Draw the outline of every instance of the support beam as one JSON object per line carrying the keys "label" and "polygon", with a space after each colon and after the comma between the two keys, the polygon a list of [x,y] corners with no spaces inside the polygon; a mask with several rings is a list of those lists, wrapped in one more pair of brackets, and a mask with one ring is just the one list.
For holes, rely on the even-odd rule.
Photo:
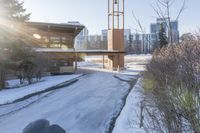
{"label": "support beam", "polygon": [[76,52],[75,55],[75,64],[74,68],[75,66],[75,70],[76,72],[78,68],[77,64],[77,60],[78,56]]}
{"label": "support beam", "polygon": [[103,54],[103,70],[105,67],[105,58]]}

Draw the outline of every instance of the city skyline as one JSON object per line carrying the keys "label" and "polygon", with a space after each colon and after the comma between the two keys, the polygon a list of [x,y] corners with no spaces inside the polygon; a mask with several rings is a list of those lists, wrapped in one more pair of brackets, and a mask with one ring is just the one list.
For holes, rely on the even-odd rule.
{"label": "city skyline", "polygon": [[[69,21],[78,21],[83,24],[88,28],[90,34],[100,34],[102,29],[107,29],[107,0],[84,0],[86,1],[78,0],[71,1],[69,0],[65,0],[53,1],[49,2],[46,0],[41,1],[37,0],[24,0],[24,4],[27,11],[31,13],[31,21],[49,22],[62,23],[66,23]],[[137,24],[134,20],[132,13],[133,12],[141,22],[147,33],[151,32],[150,31],[150,24],[155,22],[157,17],[151,6],[153,4],[155,4],[155,0],[144,0],[141,2],[134,0],[125,0],[125,5],[126,9],[125,16],[125,27],[126,29],[130,28],[134,32],[135,29],[139,29]],[[200,2],[194,2],[186,1],[186,9],[181,16],[179,22],[180,29],[180,33],[193,32],[200,26],[196,20],[200,20],[200,16],[190,15],[200,11],[198,7],[200,4]],[[182,0],[177,0],[172,9],[172,21],[178,13]],[[45,6],[45,11],[44,9]]]}

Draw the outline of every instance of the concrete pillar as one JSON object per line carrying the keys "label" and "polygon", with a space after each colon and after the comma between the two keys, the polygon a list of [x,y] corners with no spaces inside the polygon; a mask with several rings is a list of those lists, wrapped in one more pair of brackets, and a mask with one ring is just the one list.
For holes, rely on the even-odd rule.
{"label": "concrete pillar", "polygon": [[124,68],[124,54],[112,54],[114,55],[109,55],[108,58],[109,70],[112,70],[117,71],[119,69],[120,70]]}
{"label": "concrete pillar", "polygon": [[124,67],[124,53],[120,53],[120,52],[124,52],[125,51],[124,48],[124,30],[122,29],[112,29],[108,31],[108,50],[111,51],[118,51],[118,54],[117,52],[114,54],[108,56],[109,68],[110,70],[114,70],[123,69]]}
{"label": "concrete pillar", "polygon": [[103,70],[105,67],[105,58],[103,54]]}
{"label": "concrete pillar", "polygon": [[78,68],[77,64],[78,56],[76,52],[74,57],[75,59],[74,68],[76,72]]}

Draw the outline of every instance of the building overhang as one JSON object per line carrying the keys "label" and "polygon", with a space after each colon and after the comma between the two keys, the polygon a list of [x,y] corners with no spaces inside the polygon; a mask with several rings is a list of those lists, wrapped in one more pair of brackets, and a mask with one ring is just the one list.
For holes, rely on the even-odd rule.
{"label": "building overhang", "polygon": [[79,54],[94,55],[104,55],[119,54],[124,54],[125,52],[126,51],[111,50],[76,50],[60,49],[44,48],[39,48],[35,49],[37,51],[35,52],[42,53],[58,53],[63,54],[61,53],[66,54]]}
{"label": "building overhang", "polygon": [[76,24],[62,23],[61,24],[57,23],[51,23],[37,22],[33,22],[27,21],[29,22],[25,22],[25,26],[33,28],[40,30],[51,32],[62,33],[66,33],[74,36],[75,38],[85,27],[85,26],[80,24]]}

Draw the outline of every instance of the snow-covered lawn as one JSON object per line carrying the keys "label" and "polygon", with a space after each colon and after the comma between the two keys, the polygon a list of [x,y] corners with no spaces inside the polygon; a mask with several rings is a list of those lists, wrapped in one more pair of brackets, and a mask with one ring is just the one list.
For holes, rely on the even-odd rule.
{"label": "snow-covered lawn", "polygon": [[[152,59],[152,55],[150,54],[132,54],[128,55],[125,55],[125,60],[140,61],[148,61]],[[83,59],[87,62],[95,61],[99,60],[103,60],[103,57],[104,56],[87,56]],[[105,56],[104,57],[106,59],[109,57]]]}
{"label": "snow-covered lawn", "polygon": [[[44,90],[62,83],[78,77],[82,75],[78,74],[75,74],[73,75],[68,75],[56,76],[52,76],[44,77],[42,82],[40,82],[30,85],[18,88],[13,89],[9,89],[0,91],[0,104],[3,104],[10,103],[18,99],[22,98],[27,95]],[[19,81],[17,80],[12,80],[7,82],[12,86],[16,85]]]}
{"label": "snow-covered lawn", "polygon": [[[141,72],[146,70],[146,64],[152,59],[152,55],[150,54],[133,54],[131,55],[127,55],[125,56],[125,60],[126,64],[125,65],[125,69],[121,71],[121,73],[129,75],[137,75]],[[103,68],[102,57],[103,56],[86,56],[85,58],[85,62],[78,62],[78,67],[85,69],[96,70],[100,71],[111,72],[111,71],[104,69]],[[107,66],[108,66],[108,63],[105,63],[104,65]],[[107,59],[106,55],[105,57],[105,61]],[[101,62],[95,62],[97,61],[97,60]]]}
{"label": "snow-covered lawn", "polygon": [[151,60],[152,59],[152,55],[150,54],[134,54],[130,55],[126,55],[125,58],[126,62],[137,62],[144,63]]}

